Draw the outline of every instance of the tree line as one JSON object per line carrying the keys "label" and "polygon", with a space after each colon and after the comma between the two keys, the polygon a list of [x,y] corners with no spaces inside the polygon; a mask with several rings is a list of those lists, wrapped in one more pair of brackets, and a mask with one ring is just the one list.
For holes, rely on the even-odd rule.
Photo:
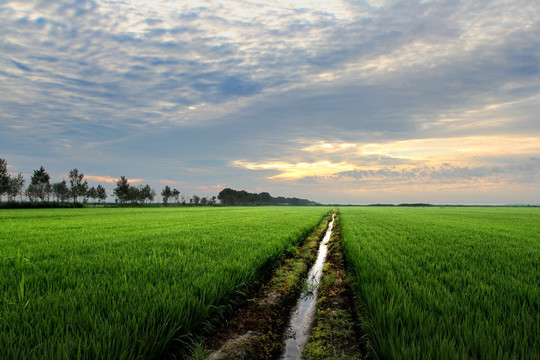
{"label": "tree line", "polygon": [[[0,158],[0,203],[3,196],[7,194],[8,202],[23,201],[23,195],[30,203],[65,203],[72,202],[73,204],[86,203],[90,200],[99,203],[104,203],[108,196],[106,189],[101,185],[90,187],[82,172],[76,168],[68,171],[68,180],[52,183],[50,175],[43,166],[33,172],[27,187],[23,174],[19,172],[16,176],[11,176],[8,172],[6,159]],[[125,176],[121,176],[116,183],[113,193],[116,203],[123,204],[144,204],[155,200],[157,193],[148,184],[137,186],[132,185]],[[166,206],[172,202],[194,205],[213,205],[218,200],[216,196],[206,198],[195,195],[188,199],[181,195],[179,190],[166,185],[161,194],[163,202]]]}
{"label": "tree line", "polygon": [[74,203],[81,202],[86,202],[89,198],[99,202],[104,202],[107,197],[107,193],[105,189],[101,184],[96,187],[89,187],[88,183],[84,178],[84,174],[77,169],[70,170],[68,174],[68,181],[64,180],[54,183],[50,182],[51,177],[42,165],[38,170],[34,170],[27,187],[25,188],[26,180],[21,172],[12,177],[7,171],[7,160],[0,158],[0,202],[3,195],[7,195],[9,201],[16,201],[17,197],[23,202],[23,196],[27,197],[30,202],[67,202],[72,200]]}
{"label": "tree line", "polygon": [[227,205],[281,205],[304,206],[320,205],[318,203],[310,200],[293,197],[292,198],[284,197],[272,197],[268,192],[254,193],[250,193],[244,190],[239,191],[230,188],[226,188],[218,194],[218,198],[222,204]]}
{"label": "tree line", "polygon": [[[8,165],[5,159],[0,158],[0,203],[3,196],[7,194],[8,202],[16,202],[18,198],[23,203],[23,195],[31,203],[45,205],[45,203],[64,204],[83,204],[91,201],[99,203],[105,203],[108,196],[106,189],[101,185],[90,187],[82,172],[75,168],[68,172],[67,179],[51,184],[51,177],[43,166],[33,172],[29,184],[25,187],[26,181],[20,172],[15,176],[10,175],[7,169]],[[166,206],[172,203],[187,205],[200,205],[205,206],[217,204],[218,200],[222,205],[291,205],[295,206],[318,205],[318,203],[306,199],[282,197],[273,197],[267,192],[255,193],[227,188],[221,191],[218,196],[202,197],[195,195],[187,199],[176,189],[166,185],[160,194],[163,204]],[[112,192],[117,204],[144,204],[155,201],[157,194],[148,184],[137,186],[132,185],[125,176],[121,176],[116,182],[116,186]]]}

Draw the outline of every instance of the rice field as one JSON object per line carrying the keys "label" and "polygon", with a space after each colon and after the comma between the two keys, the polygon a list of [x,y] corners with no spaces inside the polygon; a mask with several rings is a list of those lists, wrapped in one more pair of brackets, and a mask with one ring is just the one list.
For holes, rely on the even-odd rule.
{"label": "rice field", "polygon": [[8,210],[0,211],[0,359],[143,359],[162,358],[175,349],[185,348],[208,330],[255,279],[260,270],[280,257],[287,248],[293,247],[318,224],[330,208],[314,207],[297,208],[273,207],[244,208],[163,208]]}
{"label": "rice field", "polygon": [[[0,210],[0,359],[157,359],[187,349],[209,331],[234,304],[244,298],[246,290],[261,271],[299,243],[331,209],[322,207],[257,207],[233,208],[153,208]],[[453,208],[345,207],[340,209],[342,236],[346,255],[356,273],[356,291],[359,301],[362,324],[372,357],[383,359],[537,359],[540,346],[540,208]]]}
{"label": "rice field", "polygon": [[341,208],[341,227],[346,256],[353,265],[357,278],[356,289],[361,305],[361,316],[372,356],[379,359],[538,359],[540,355],[540,208],[390,208]]}

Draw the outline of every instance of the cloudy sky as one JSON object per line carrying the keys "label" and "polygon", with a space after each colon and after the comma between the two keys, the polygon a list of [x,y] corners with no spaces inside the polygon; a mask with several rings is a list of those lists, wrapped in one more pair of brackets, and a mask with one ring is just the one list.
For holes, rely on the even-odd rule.
{"label": "cloudy sky", "polygon": [[185,195],[215,196],[224,187],[306,198],[331,203],[417,202],[483,204],[540,203],[540,2],[529,0],[416,0],[295,0],[159,1],[145,0],[0,0],[0,157],[7,159],[10,173],[23,172],[27,178],[42,164],[55,181],[66,178],[69,170],[78,167],[94,185],[101,183],[112,189],[116,178],[125,176],[135,184],[150,183],[158,192],[168,183]]}

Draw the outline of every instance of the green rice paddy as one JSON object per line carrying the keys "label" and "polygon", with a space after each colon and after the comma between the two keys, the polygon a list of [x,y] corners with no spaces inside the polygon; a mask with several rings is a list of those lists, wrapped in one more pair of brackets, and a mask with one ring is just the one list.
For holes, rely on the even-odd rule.
{"label": "green rice paddy", "polygon": [[287,248],[294,246],[319,223],[330,208],[185,208],[0,210],[0,359],[143,359],[162,358],[169,352],[183,349],[208,330],[255,279],[260,270],[282,255]]}
{"label": "green rice paddy", "polygon": [[367,334],[371,356],[382,359],[538,359],[540,355],[540,208],[341,208],[342,233],[346,255],[353,265],[357,278],[356,290],[359,296],[364,330]]}
{"label": "green rice paddy", "polygon": [[[227,208],[144,208],[17,210],[0,210],[0,359],[142,359],[165,358],[171,353],[180,354],[204,336],[241,299],[260,272],[295,247],[331,209],[323,207],[231,207]],[[540,347],[540,208],[461,208],[345,207],[340,209],[342,236],[346,255],[356,274],[355,290],[357,294],[361,321],[371,358],[383,359],[537,359]]]}

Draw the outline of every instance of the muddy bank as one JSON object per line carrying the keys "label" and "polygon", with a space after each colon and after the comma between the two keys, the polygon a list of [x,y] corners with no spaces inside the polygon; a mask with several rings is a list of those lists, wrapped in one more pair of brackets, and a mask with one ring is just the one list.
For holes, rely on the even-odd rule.
{"label": "muddy bank", "polygon": [[284,346],[284,350],[280,359],[285,360],[294,360],[300,358],[301,355],[309,338],[315,314],[317,297],[319,284],[323,271],[323,266],[325,265],[328,251],[328,243],[332,234],[334,219],[335,215],[333,215],[327,229],[324,237],[320,244],[315,262],[308,272],[304,287],[296,304],[293,309],[289,323],[283,338]]}
{"label": "muddy bank", "polygon": [[315,260],[318,249],[332,215],[330,214],[322,221],[314,232],[308,236],[298,248],[294,256],[284,261],[282,266],[277,269],[268,284],[266,284],[256,297],[245,306],[236,312],[222,327],[218,329],[216,335],[207,341],[205,345],[207,358],[212,359],[274,359],[282,352],[282,335],[287,323],[290,311],[295,302],[308,270]]}
{"label": "muddy bank", "polygon": [[341,239],[339,217],[336,217],[333,234],[328,244],[327,262],[324,266],[323,273],[318,292],[317,310],[309,341],[303,354],[304,360],[342,359],[340,360],[364,359],[366,352],[365,342],[359,341],[364,337],[355,310],[353,293],[351,288],[354,276],[346,264]]}

